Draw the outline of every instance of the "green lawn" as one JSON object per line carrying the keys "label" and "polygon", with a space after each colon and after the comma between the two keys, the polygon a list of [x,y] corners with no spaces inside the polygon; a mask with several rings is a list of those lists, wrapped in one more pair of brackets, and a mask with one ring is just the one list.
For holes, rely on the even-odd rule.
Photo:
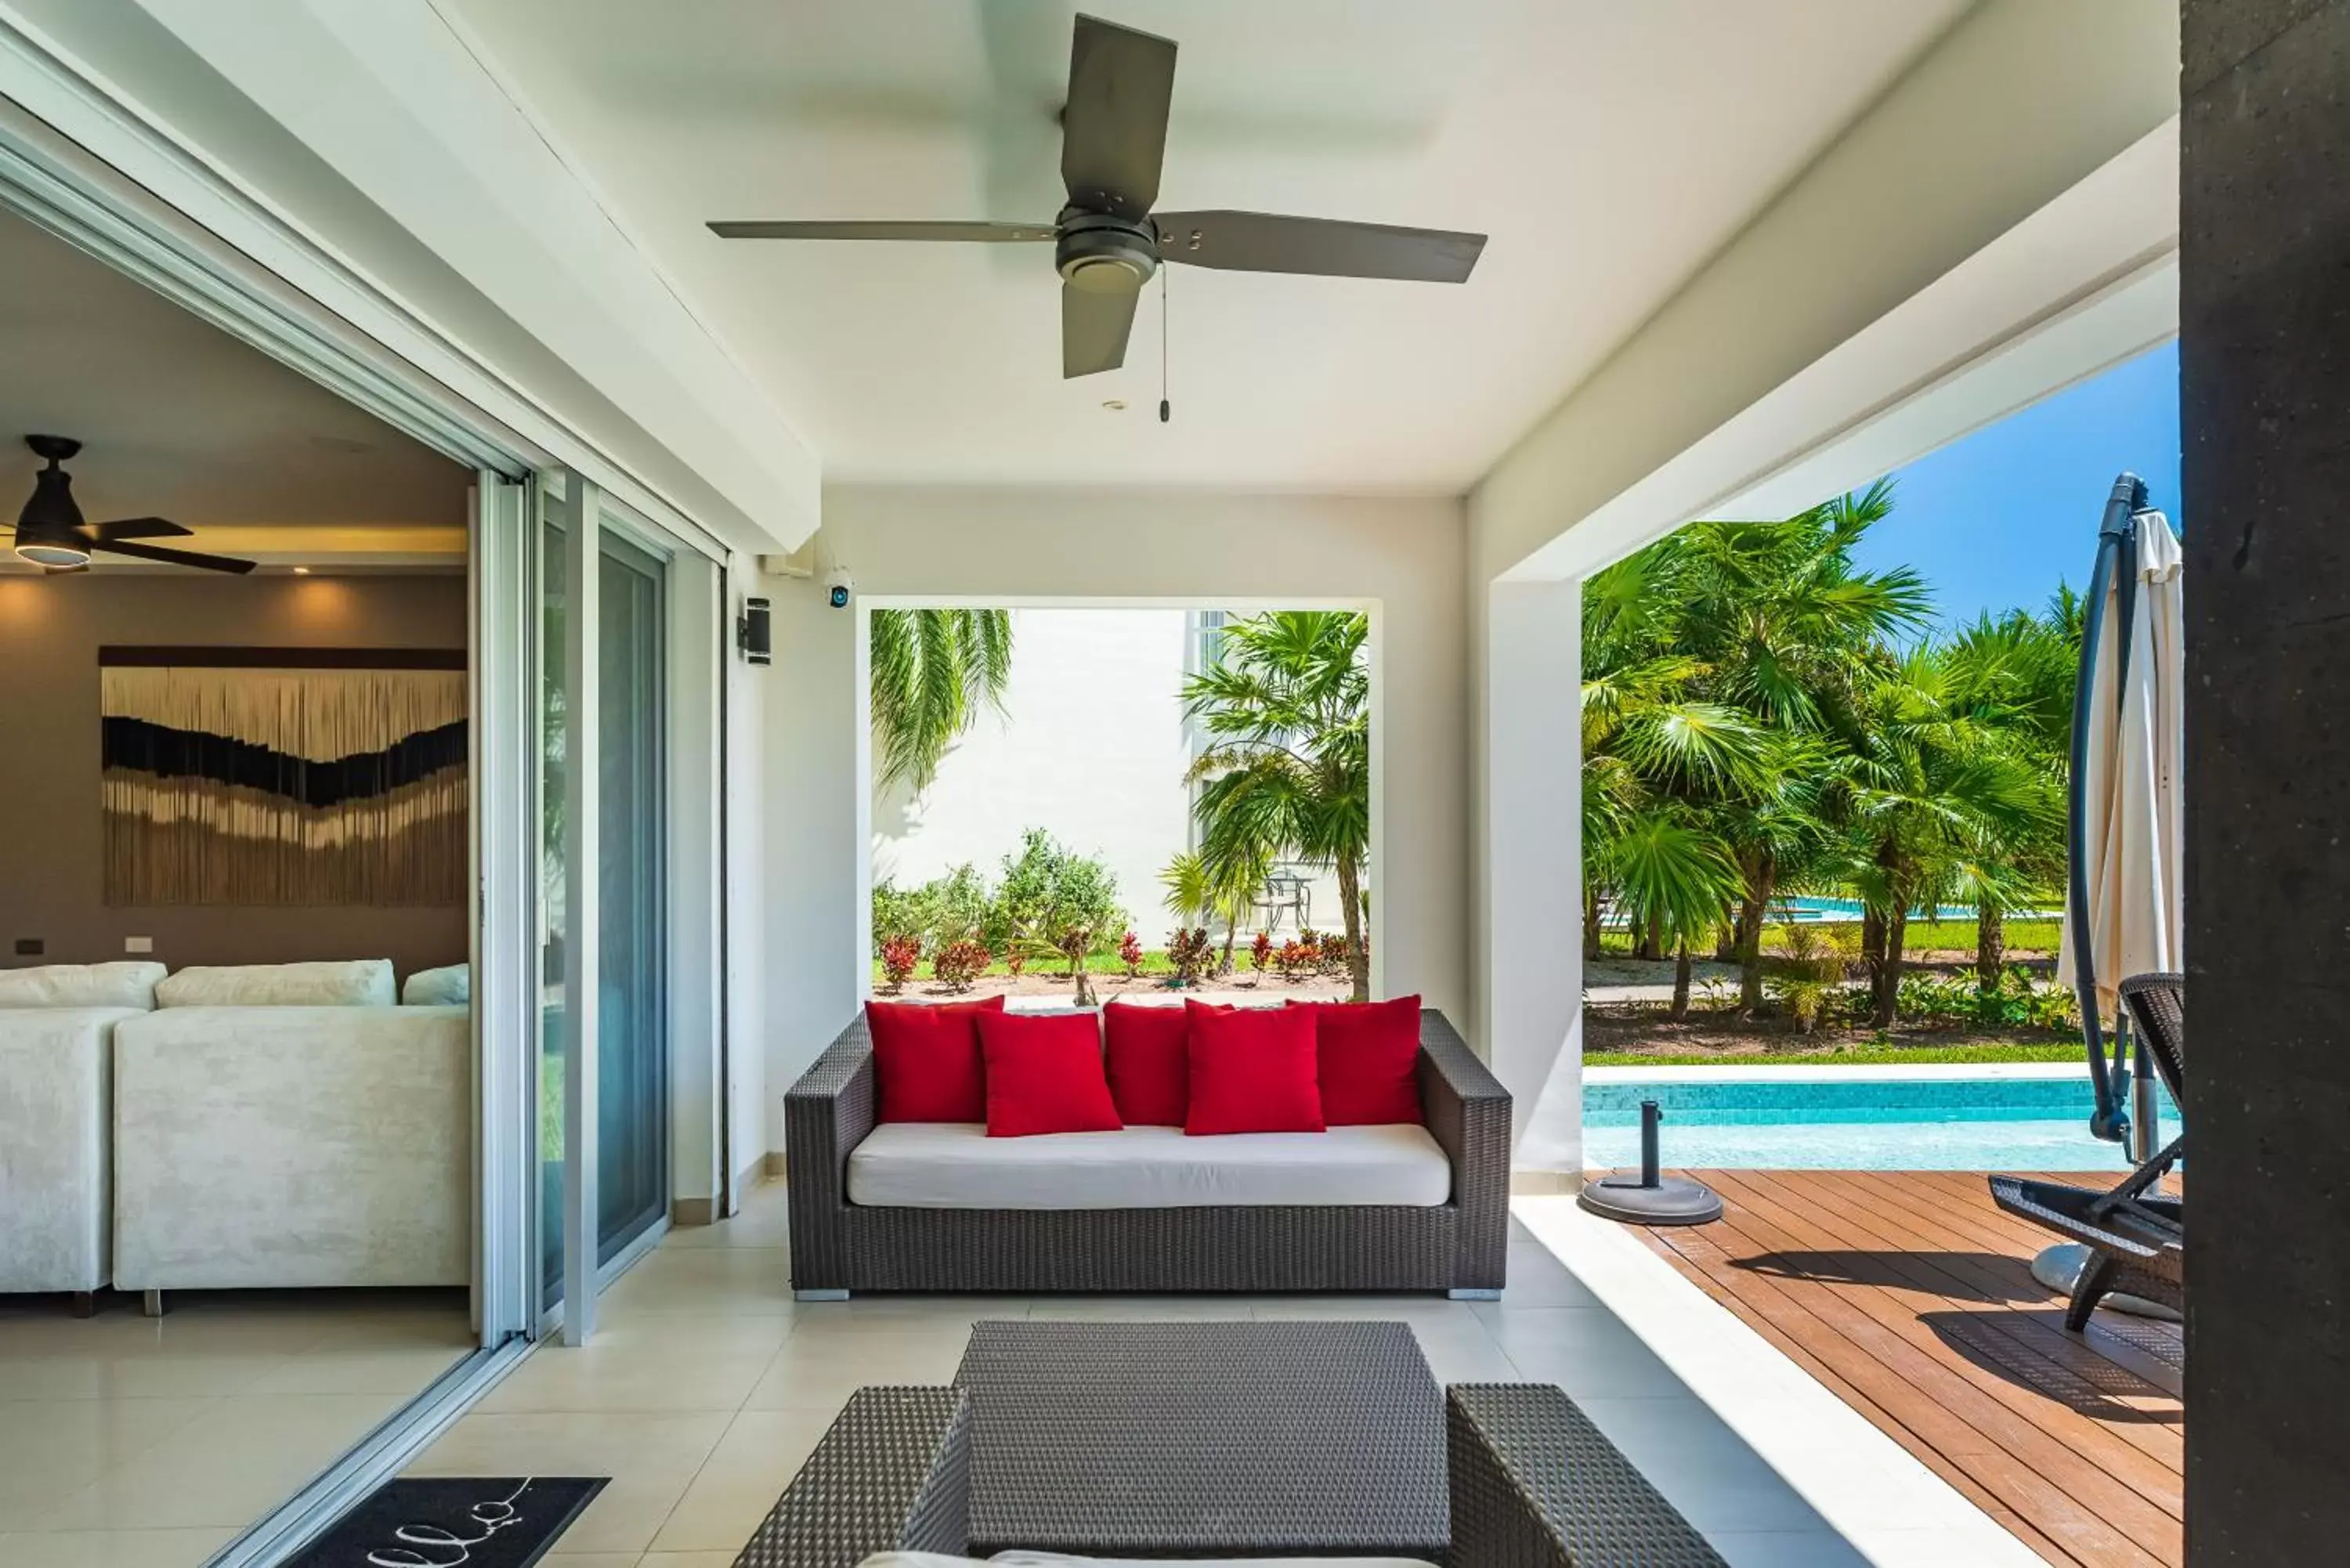
{"label": "green lawn", "polygon": [[[1972,952],[1978,941],[1976,920],[1918,921],[1908,926],[1904,951],[1910,953],[1930,950]],[[2053,919],[2017,919],[2004,923],[2005,944],[2011,955],[2053,954],[2057,948],[2059,921]],[[1628,956],[1634,944],[1628,932],[1610,931],[1602,933],[1603,951],[1612,955]],[[1786,927],[1783,924],[1766,925],[1762,944],[1766,954],[1784,951]],[[1818,922],[1853,927],[1856,930],[1856,922]]]}
{"label": "green lawn", "polygon": [[[1115,975],[1126,973],[1125,965],[1114,951],[1091,955],[1085,963],[1088,973]],[[1027,961],[1024,972],[1033,976],[1066,978],[1069,971],[1066,959],[1055,958]],[[1174,972],[1165,950],[1146,950],[1139,970],[1146,975],[1167,975]],[[1244,940],[1234,950],[1235,971],[1244,975],[1251,972],[1248,943]],[[932,963],[927,959],[918,963],[911,978],[913,981],[928,981],[935,979]],[[1007,963],[998,959],[983,971],[990,976],[1006,976],[1012,972]],[[872,979],[878,983],[883,980],[883,971],[878,959],[872,964]]]}
{"label": "green lawn", "polygon": [[1584,1065],[1628,1067],[1723,1065],[1767,1067],[1802,1065],[1902,1065],[1932,1064],[2085,1063],[2085,1049],[2080,1044],[2054,1042],[2043,1044],[1991,1043],[1945,1046],[1906,1047],[1871,1044],[1784,1050],[1746,1054],[1648,1054],[1620,1052],[1586,1053]]}

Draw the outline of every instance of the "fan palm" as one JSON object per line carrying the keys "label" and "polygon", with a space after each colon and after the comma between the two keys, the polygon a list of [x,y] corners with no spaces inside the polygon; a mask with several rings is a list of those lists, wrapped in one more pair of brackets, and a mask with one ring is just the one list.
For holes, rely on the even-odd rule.
{"label": "fan palm", "polygon": [[1658,930],[1676,957],[1671,1017],[1678,1021],[1687,1016],[1690,1001],[1692,943],[1704,938],[1717,926],[1740,887],[1739,869],[1723,840],[1685,815],[1667,807],[1638,812],[1606,848],[1607,867],[1629,917],[1640,927]]}
{"label": "fan palm", "polygon": [[919,791],[929,786],[948,748],[969,730],[982,706],[1000,709],[1010,670],[1012,635],[1008,612],[1001,609],[874,608],[869,623],[870,720],[883,782]]}
{"label": "fan palm", "polygon": [[1283,611],[1248,618],[1224,626],[1217,661],[1184,683],[1186,713],[1205,731],[1211,742],[1193,765],[1191,777],[1201,786],[1195,805],[1202,856],[1212,863],[1233,867],[1266,852],[1334,868],[1340,894],[1353,992],[1358,1001],[1369,997],[1367,951],[1362,938],[1363,877],[1369,849],[1370,784],[1367,616],[1347,611]]}
{"label": "fan palm", "polygon": [[1220,922],[1225,927],[1220,973],[1232,972],[1238,928],[1253,908],[1272,866],[1273,851],[1262,845],[1245,846],[1243,853],[1231,859],[1215,858],[1201,852],[1183,852],[1173,857],[1160,874],[1167,909],[1187,928]]}

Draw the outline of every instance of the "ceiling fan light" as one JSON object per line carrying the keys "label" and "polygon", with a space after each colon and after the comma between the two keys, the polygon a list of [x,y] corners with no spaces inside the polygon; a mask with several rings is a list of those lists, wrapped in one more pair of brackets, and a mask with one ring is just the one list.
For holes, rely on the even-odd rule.
{"label": "ceiling fan light", "polygon": [[21,540],[14,545],[16,555],[29,563],[51,569],[78,567],[88,564],[91,555],[88,550],[68,544]]}

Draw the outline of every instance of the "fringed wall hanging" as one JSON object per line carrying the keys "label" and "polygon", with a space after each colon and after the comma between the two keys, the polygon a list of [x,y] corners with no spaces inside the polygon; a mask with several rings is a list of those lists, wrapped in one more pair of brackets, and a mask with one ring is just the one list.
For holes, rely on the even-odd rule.
{"label": "fringed wall hanging", "polygon": [[106,648],[100,649],[105,896],[108,905],[442,905],[463,902],[468,855],[467,687],[462,650]]}

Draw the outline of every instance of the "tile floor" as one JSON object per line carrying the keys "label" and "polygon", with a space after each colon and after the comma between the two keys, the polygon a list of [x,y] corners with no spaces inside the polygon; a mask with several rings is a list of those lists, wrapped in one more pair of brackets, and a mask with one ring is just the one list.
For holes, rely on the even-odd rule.
{"label": "tile floor", "polygon": [[795,1304],[787,1290],[781,1188],[754,1192],[743,1216],[720,1225],[677,1232],[605,1294],[598,1338],[586,1348],[542,1347],[411,1466],[413,1474],[607,1473],[614,1480],[544,1562],[547,1568],[726,1568],[856,1386],[875,1382],[949,1382],[972,1321],[983,1317],[1059,1315],[1093,1318],[1382,1317],[1410,1323],[1440,1381],[1526,1380],[1563,1386],[1738,1568],[1835,1568],[1863,1561],[1526,1231],[1513,1231],[1509,1292],[1503,1303],[1455,1303],[1438,1297],[863,1297],[845,1303]]}
{"label": "tile floor", "polygon": [[0,1299],[0,1568],[191,1568],[294,1490],[472,1347],[462,1292],[185,1293],[161,1319],[140,1317],[135,1298],[109,1295],[99,1317],[71,1319],[58,1298]]}

